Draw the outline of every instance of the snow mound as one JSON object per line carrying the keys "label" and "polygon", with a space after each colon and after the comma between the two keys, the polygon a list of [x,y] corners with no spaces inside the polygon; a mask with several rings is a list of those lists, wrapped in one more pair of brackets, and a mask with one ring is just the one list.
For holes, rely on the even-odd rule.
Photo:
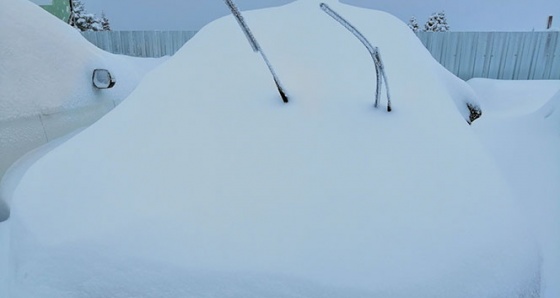
{"label": "snow mound", "polygon": [[[31,2],[23,0],[6,0],[0,2],[0,100],[0,174],[0,178],[9,165],[26,152],[42,144],[82,126],[87,126],[109,111],[132,92],[146,72],[150,70],[163,61],[162,59],[142,59],[110,54],[99,49],[82,37],[80,33]],[[113,89],[99,90],[92,86],[92,73],[95,68],[109,69],[117,79],[117,83]]]}
{"label": "snow mound", "polygon": [[386,13],[347,6],[331,0],[327,3],[360,30],[380,50],[392,93],[393,113],[373,108],[375,70],[369,55],[359,41],[319,8],[319,1],[304,0],[277,8],[246,12],[245,17],[287,91],[291,103],[282,103],[270,74],[259,55],[254,54],[234,19],[227,16],[206,26],[169,61],[149,74],[130,97],[104,118],[44,156],[30,167],[13,193],[10,244],[13,257],[10,293],[17,297],[132,297],[496,297],[532,296],[539,291],[539,257],[522,215],[513,202],[513,195],[495,165],[457,109],[448,88],[435,70],[434,61],[407,26]]}
{"label": "snow mound", "polygon": [[560,88],[559,91],[553,96],[550,99],[539,111],[539,114],[545,117],[543,118],[548,120],[549,125],[550,125],[558,131],[558,134],[560,137]]}
{"label": "snow mound", "polygon": [[543,259],[541,297],[560,297],[560,221],[560,206],[558,202],[560,191],[560,154],[560,112],[560,81],[507,81],[477,79],[469,82],[480,96],[483,105],[488,114],[472,126],[474,130],[494,157],[514,190],[517,199],[522,207],[530,217],[530,225],[536,232]]}
{"label": "snow mound", "polygon": [[[2,67],[0,71],[0,120],[9,120],[44,113],[51,114],[67,109],[74,109],[98,101],[106,100],[120,102],[133,90],[146,71],[159,63],[159,59],[142,59],[110,54],[99,49],[82,37],[80,33],[31,2],[22,0],[9,0],[0,2],[0,27]],[[106,90],[98,90],[92,86],[92,71],[97,68],[104,68],[109,70],[117,77],[118,81],[114,89]]]}
{"label": "snow mound", "polygon": [[466,82],[454,75],[439,63],[434,63],[434,67],[437,74],[442,83],[446,87],[449,94],[455,103],[461,114],[468,123],[471,124],[482,116],[483,111],[480,105],[479,99],[476,93],[470,85]]}
{"label": "snow mound", "polygon": [[479,95],[479,100],[484,110],[484,112],[497,117],[511,117],[525,115],[533,113],[539,109],[560,90],[560,80],[499,80],[478,78],[474,78],[467,82],[475,91]]}

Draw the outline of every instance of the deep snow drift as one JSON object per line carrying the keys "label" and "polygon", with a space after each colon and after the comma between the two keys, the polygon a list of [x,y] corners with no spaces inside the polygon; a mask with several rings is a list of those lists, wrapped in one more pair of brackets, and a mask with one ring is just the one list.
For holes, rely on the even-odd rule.
{"label": "deep snow drift", "polygon": [[130,97],[100,121],[53,150],[31,166],[10,199],[13,214],[8,223],[10,231],[9,294],[13,297],[338,297],[522,297],[538,297],[540,258],[522,213],[515,207],[514,198],[503,177],[454,103],[452,94],[469,94],[469,90],[451,93],[466,86],[444,86],[454,79],[443,80],[430,55],[405,24],[384,13],[347,6],[331,0],[328,4],[355,25],[381,51],[393,97],[393,113],[373,108],[375,72],[368,53],[354,37],[319,9],[319,1],[302,0],[282,7],[245,13],[246,19],[281,79],[292,101],[283,105],[264,62],[253,53],[233,17],[222,18],[205,27],[176,55],[148,75]]}
{"label": "deep snow drift", "polygon": [[[11,163],[28,151],[80,127],[89,125],[110,110],[132,92],[146,72],[163,61],[162,59],[142,59],[116,55],[104,52],[88,42],[77,31],[31,2],[22,0],[0,0],[0,153],[0,178]],[[114,88],[106,90],[98,90],[92,86],[92,73],[95,68],[108,69],[118,80]]]}
{"label": "deep snow drift", "polygon": [[486,115],[474,124],[473,128],[490,151],[515,191],[519,203],[531,218],[531,225],[537,234],[542,252],[543,262],[543,297],[560,297],[560,183],[560,94],[560,81],[502,81],[483,79],[473,79],[468,81],[479,96]]}
{"label": "deep snow drift", "polygon": [[491,115],[485,118],[504,118],[521,116],[534,113],[546,104],[560,89],[560,80],[555,80],[527,81],[521,80],[511,81],[475,78],[468,81],[468,83],[476,92],[480,101],[483,106],[485,115]]}

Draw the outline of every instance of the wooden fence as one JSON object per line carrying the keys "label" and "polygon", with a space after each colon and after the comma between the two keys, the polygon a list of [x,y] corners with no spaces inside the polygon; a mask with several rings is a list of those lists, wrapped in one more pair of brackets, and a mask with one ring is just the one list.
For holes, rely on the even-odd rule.
{"label": "wooden fence", "polygon": [[[536,80],[541,79],[560,79],[560,32],[556,31],[548,32],[447,32],[443,33],[427,32],[420,32],[416,35],[426,47],[439,62],[457,76],[465,80],[475,77],[502,79]],[[113,53],[144,57],[159,57],[174,54],[186,42],[195,35],[197,31],[110,31],[108,32],[83,32],[84,37],[102,49]]]}

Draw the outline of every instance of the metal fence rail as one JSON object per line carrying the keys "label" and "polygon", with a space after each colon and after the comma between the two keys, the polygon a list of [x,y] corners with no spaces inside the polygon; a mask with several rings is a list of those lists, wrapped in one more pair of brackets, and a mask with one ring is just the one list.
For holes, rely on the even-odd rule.
{"label": "metal fence rail", "polygon": [[[465,80],[475,77],[502,79],[534,80],[539,79],[560,79],[560,32],[556,31],[549,32],[418,32],[417,35],[436,60],[457,76]],[[159,57],[174,54],[186,42],[195,35],[197,31],[106,31],[104,32],[83,32],[84,37],[97,46],[112,53],[143,57]]]}

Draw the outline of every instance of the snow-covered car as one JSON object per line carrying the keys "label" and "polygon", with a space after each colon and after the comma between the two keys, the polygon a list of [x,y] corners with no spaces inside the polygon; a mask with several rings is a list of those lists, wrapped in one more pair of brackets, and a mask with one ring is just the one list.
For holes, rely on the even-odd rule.
{"label": "snow-covered car", "polygon": [[[0,90],[0,178],[12,163],[29,151],[39,146],[79,128],[88,126],[112,109],[131,93],[145,74],[166,59],[143,59],[111,54],[99,49],[84,39],[78,31],[31,2],[19,0],[8,0],[0,3]],[[112,74],[114,88],[102,90],[94,86],[94,69],[104,69]],[[115,85],[114,77],[119,77],[119,82]]]}
{"label": "snow-covered car", "polygon": [[464,107],[475,91],[441,68],[406,25],[391,15],[330,1],[325,3],[355,26],[380,52],[391,89],[392,111],[375,107],[376,69],[370,54],[354,36],[320,8],[321,1],[301,0],[281,7],[245,12],[243,16],[280,80],[290,102],[284,103],[263,57],[254,53],[232,15],[208,24],[167,62],[146,75],[140,86],[115,110],[29,165],[10,194],[11,212],[9,229],[10,257],[5,275],[10,297],[484,297],[538,297],[541,287],[541,255],[528,223],[506,179],[470,125]]}

